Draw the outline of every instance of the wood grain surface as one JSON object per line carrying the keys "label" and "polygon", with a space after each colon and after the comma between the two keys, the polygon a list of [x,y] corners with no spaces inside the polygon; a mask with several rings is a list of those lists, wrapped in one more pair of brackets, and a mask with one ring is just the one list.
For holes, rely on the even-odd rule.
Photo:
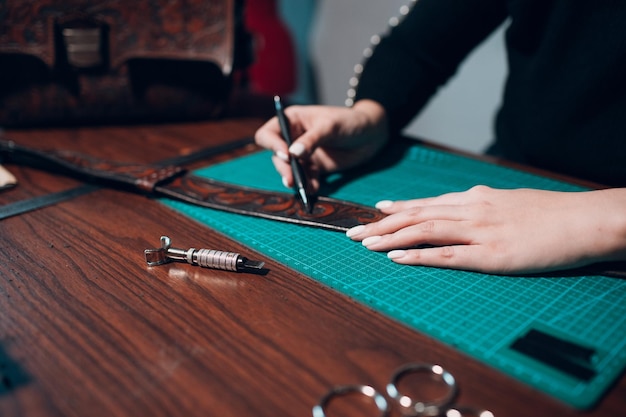
{"label": "wood grain surface", "polygon": [[[382,391],[395,368],[410,362],[439,363],[456,376],[460,391],[456,403],[490,410],[497,416],[626,416],[626,380],[624,376],[591,411],[577,411],[434,340],[401,325],[272,260],[264,259],[269,270],[265,276],[204,269],[179,262],[153,268],[146,266],[142,250],[159,246],[160,235],[169,235],[175,247],[205,247],[238,252],[252,259],[262,259],[261,255],[173,211],[147,197],[110,189],[101,189],[65,202],[0,221],[0,417],[132,416],[309,417],[313,406],[332,386],[346,384],[369,384]],[[5,135],[21,144],[43,148],[71,149],[110,159],[148,163],[252,135],[263,120],[243,119],[194,124],[9,131]],[[79,186],[79,181],[29,168],[5,164],[19,180],[17,188],[0,192],[0,205]],[[338,401],[333,416],[376,416],[373,407],[345,407]],[[206,165],[220,158],[202,161]],[[254,150],[253,144],[242,152]]]}

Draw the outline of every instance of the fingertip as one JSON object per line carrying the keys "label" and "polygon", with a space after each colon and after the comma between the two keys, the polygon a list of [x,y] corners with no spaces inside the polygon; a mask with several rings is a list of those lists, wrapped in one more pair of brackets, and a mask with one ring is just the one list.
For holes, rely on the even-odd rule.
{"label": "fingertip", "polygon": [[346,231],[346,236],[350,238],[352,238],[360,234],[365,228],[365,226],[363,225],[359,225],[355,226]]}
{"label": "fingertip", "polygon": [[387,257],[392,260],[397,261],[406,256],[407,252],[406,250],[393,250],[389,252],[388,251]]}
{"label": "fingertip", "polygon": [[281,160],[285,162],[289,162],[289,155],[281,150],[279,150],[275,152],[275,155]]}
{"label": "fingertip", "polygon": [[378,209],[385,209],[390,207],[393,205],[393,201],[389,200],[383,200],[376,203],[375,206]]}
{"label": "fingertip", "polygon": [[363,238],[362,245],[368,248],[373,245],[381,241],[382,237],[377,235],[375,236],[369,236],[364,239]]}
{"label": "fingertip", "polygon": [[314,177],[309,179],[310,183],[311,189],[313,192],[317,192],[320,188],[320,182],[318,178]]}
{"label": "fingertip", "polygon": [[301,143],[297,142],[292,144],[289,148],[289,153],[294,156],[296,157],[300,157],[304,154],[306,150],[305,146]]}

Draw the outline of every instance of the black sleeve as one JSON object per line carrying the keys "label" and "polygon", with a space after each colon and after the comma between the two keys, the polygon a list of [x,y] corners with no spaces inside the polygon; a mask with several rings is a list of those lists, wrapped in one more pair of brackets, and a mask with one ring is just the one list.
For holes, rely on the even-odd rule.
{"label": "black sleeve", "polygon": [[367,98],[379,102],[386,110],[392,131],[397,131],[403,128],[422,108],[439,87],[453,75],[461,62],[475,46],[481,42],[507,18],[506,0],[418,0],[401,22],[387,33],[375,48],[372,56],[365,62],[356,93],[355,100]]}

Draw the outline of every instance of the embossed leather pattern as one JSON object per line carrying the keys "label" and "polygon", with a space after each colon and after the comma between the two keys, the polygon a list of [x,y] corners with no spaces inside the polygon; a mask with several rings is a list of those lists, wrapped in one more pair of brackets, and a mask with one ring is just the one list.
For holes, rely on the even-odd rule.
{"label": "embossed leather pattern", "polygon": [[108,161],[69,151],[42,151],[26,148],[9,141],[0,141],[0,153],[12,161],[63,173],[115,187],[121,187],[133,191],[156,196],[166,197],[209,208],[241,214],[337,231],[345,231],[354,226],[380,220],[385,216],[374,208],[322,196],[317,198],[311,214],[306,212],[294,194],[255,189],[190,175],[182,167],[143,165]]}
{"label": "embossed leather pattern", "polygon": [[312,212],[307,213],[299,199],[292,194],[254,189],[194,176],[180,176],[163,185],[158,185],[154,188],[157,193],[176,199],[202,206],[247,215],[340,231],[345,231],[354,226],[382,219],[384,215],[377,210],[372,208],[345,201],[324,197],[319,197],[315,200]]}

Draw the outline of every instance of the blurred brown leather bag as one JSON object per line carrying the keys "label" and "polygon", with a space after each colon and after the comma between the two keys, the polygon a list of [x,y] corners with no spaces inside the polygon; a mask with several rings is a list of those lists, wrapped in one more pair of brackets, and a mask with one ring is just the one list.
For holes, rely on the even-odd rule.
{"label": "blurred brown leather bag", "polygon": [[243,0],[0,0],[0,125],[5,127],[174,121],[213,118],[223,111],[233,87],[233,73],[249,64],[248,38],[243,25]]}

